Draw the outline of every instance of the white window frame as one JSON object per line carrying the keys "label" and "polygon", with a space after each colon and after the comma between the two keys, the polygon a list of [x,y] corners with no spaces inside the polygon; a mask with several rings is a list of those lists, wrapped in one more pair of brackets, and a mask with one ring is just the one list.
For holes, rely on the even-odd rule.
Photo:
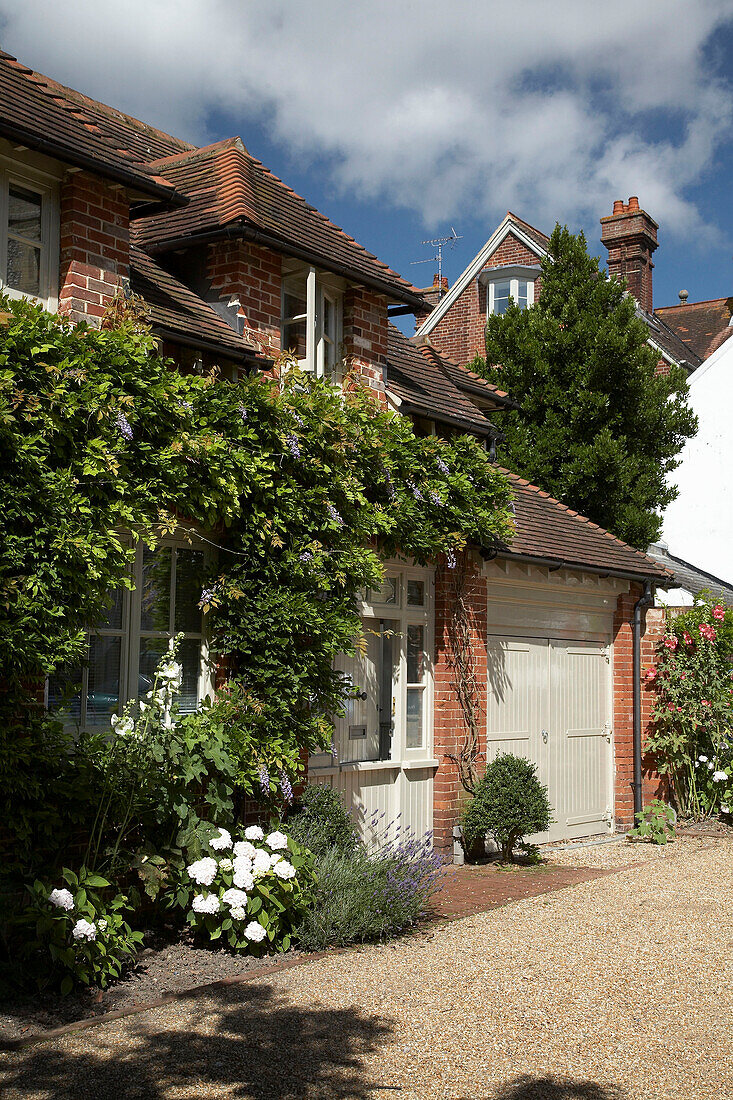
{"label": "white window frame", "polygon": [[[306,320],[306,355],[297,361],[300,369],[318,378],[334,379],[342,340],[343,314],[343,286],[340,280],[320,271],[313,266],[302,267],[284,274],[282,284],[281,313],[281,345],[283,352],[287,352],[285,329],[286,321]],[[302,293],[305,284],[306,313],[289,318],[285,317],[285,298],[287,293],[294,291]],[[333,306],[334,334],[330,338],[324,328],[326,302]]]}
{"label": "white window frame", "polygon": [[[56,312],[58,308],[58,296],[60,257],[59,236],[59,196],[58,181],[42,172],[0,157],[0,291],[13,299],[26,299],[40,303],[49,312]],[[14,184],[21,188],[38,194],[41,198],[41,233],[38,295],[31,295],[6,285],[7,263],[9,189]]]}
{"label": "white window frame", "polygon": [[487,318],[495,312],[494,296],[495,288],[497,283],[510,282],[510,296],[518,305],[519,281],[527,281],[527,308],[534,303],[535,298],[534,294],[535,280],[538,276],[540,270],[536,267],[515,266],[498,267],[484,270],[481,274],[480,281],[486,285],[487,293]]}

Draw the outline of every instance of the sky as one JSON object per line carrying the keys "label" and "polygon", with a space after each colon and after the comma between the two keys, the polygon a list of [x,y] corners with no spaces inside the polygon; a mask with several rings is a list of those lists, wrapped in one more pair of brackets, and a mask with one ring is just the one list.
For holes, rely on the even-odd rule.
{"label": "sky", "polygon": [[599,218],[634,193],[660,227],[654,281],[654,305],[674,305],[683,286],[693,301],[733,295],[733,0],[522,0],[522,4],[496,0],[359,0],[64,0],[0,0],[0,45],[28,66],[199,145],[238,134],[252,153],[300,194],[419,287],[433,282],[435,246],[421,242],[455,232],[461,236],[444,254],[444,272],[453,283],[509,209],[548,233],[557,221],[586,233],[592,255],[601,254]]}

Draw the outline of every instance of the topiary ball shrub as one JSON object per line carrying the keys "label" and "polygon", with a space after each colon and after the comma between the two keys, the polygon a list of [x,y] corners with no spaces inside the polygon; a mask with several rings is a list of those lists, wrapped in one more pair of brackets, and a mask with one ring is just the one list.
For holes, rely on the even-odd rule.
{"label": "topiary ball shrub", "polygon": [[525,759],[502,753],[489,763],[483,776],[477,784],[472,798],[464,808],[461,818],[464,842],[468,848],[477,840],[489,833],[500,849],[502,862],[511,862],[514,850],[518,845],[528,851],[531,847],[521,842],[525,836],[546,830],[553,820],[546,787],[538,780],[536,765]]}
{"label": "topiary ball shrub", "polygon": [[328,786],[316,784],[306,786],[296,805],[288,816],[287,824],[290,835],[302,845],[318,856],[324,855],[333,850],[346,854],[352,853],[360,844],[355,823],[345,808],[338,791]]}

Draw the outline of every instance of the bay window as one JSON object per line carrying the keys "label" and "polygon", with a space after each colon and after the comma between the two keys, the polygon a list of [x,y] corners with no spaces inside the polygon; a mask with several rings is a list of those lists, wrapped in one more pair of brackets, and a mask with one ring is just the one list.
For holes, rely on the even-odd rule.
{"label": "bay window", "polygon": [[284,352],[291,352],[301,368],[319,378],[334,379],[341,338],[342,310],[342,284],[339,280],[311,266],[284,274],[282,286],[282,302],[281,345]]}
{"label": "bay window", "polygon": [[485,284],[487,293],[486,297],[487,315],[504,314],[507,310],[511,299],[521,309],[526,308],[534,303],[534,293],[535,279],[539,272],[539,268],[514,266],[487,269],[482,272],[479,278]]}

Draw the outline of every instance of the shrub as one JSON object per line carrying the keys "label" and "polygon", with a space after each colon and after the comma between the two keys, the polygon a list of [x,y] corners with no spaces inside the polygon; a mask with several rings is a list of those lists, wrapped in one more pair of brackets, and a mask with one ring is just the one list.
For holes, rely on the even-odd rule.
{"label": "shrub", "polygon": [[661,799],[655,799],[635,815],[636,826],[628,832],[627,836],[631,839],[647,840],[653,844],[662,845],[675,838],[675,811]]}
{"label": "shrub", "polygon": [[334,847],[320,855],[316,862],[317,887],[313,903],[305,912],[298,933],[299,944],[310,951],[357,942],[388,939],[415,924],[424,913],[428,900],[440,887],[442,858],[433,852],[431,833],[420,839],[409,836],[401,841],[396,837],[386,841],[376,854],[370,855],[362,846],[346,850]]}
{"label": "shrub", "polygon": [[[59,980],[62,994],[70,993],[74,985],[106,987],[110,981],[119,978],[124,966],[132,962],[142,941],[142,933],[132,930],[123,915],[130,907],[125,896],[119,893],[109,896],[112,884],[101,876],[92,874],[83,866],[77,874],[64,867],[60,877],[65,886],[51,887],[37,880],[30,889],[31,901],[23,919],[25,923],[35,925],[35,938],[29,938],[24,946],[23,955],[28,975],[35,975],[40,986]],[[50,954],[51,968],[43,964],[43,955]]]}
{"label": "shrub", "polygon": [[483,776],[476,786],[473,798],[466,805],[462,815],[463,834],[468,846],[489,833],[500,848],[502,862],[510,862],[517,845],[529,851],[529,846],[520,842],[525,836],[546,830],[552,821],[547,789],[537,778],[536,765],[525,759],[502,753],[489,763]]}
{"label": "shrub", "polygon": [[277,829],[265,836],[259,825],[244,829],[244,840],[234,841],[227,829],[215,829],[199,849],[200,857],[182,868],[177,878],[166,890],[165,899],[170,908],[185,911],[187,922],[196,933],[212,942],[223,940],[234,950],[260,954],[268,950],[286,951],[291,947],[292,930],[304,911],[313,882],[312,859],[296,842]]}
{"label": "shrub", "polygon": [[359,843],[355,823],[345,808],[339,792],[331,787],[320,784],[309,784],[304,790],[296,806],[288,818],[288,825],[291,836],[317,856],[322,856],[335,849],[344,853],[352,853]]}

